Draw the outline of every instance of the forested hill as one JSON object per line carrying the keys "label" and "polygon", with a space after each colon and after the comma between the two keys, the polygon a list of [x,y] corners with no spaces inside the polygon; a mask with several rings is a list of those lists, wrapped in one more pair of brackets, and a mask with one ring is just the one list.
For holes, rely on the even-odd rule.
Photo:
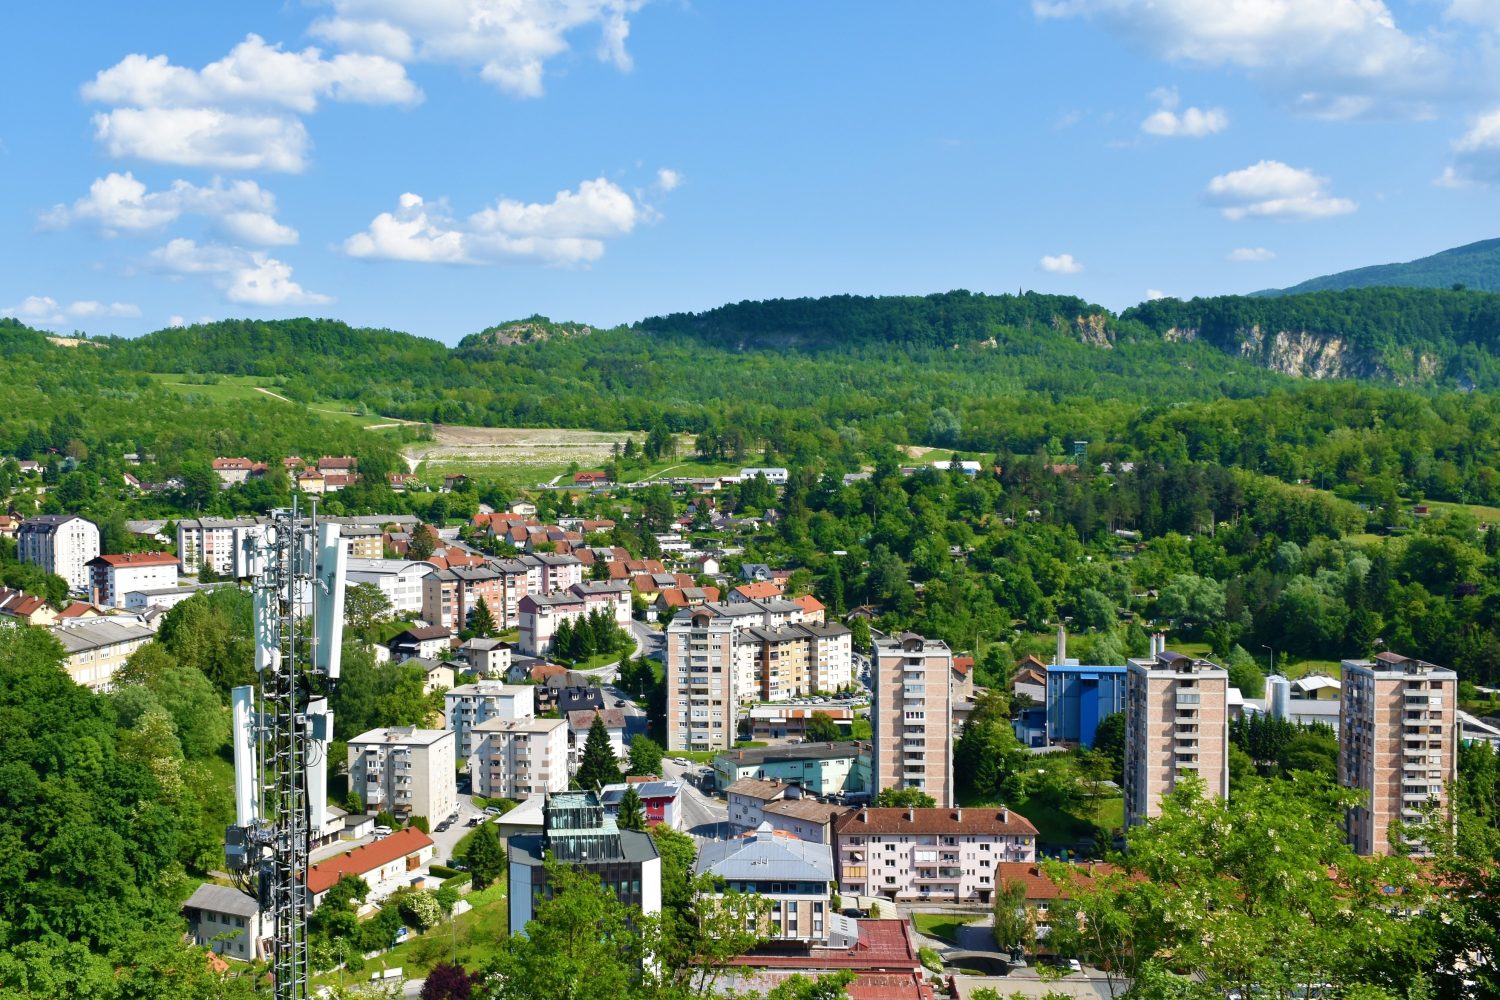
{"label": "forested hill", "polygon": [[1500,292],[1500,239],[1491,239],[1451,249],[1409,262],[1369,266],[1310,279],[1290,288],[1264,291],[1257,295],[1272,296],[1330,290],[1379,287],[1449,288],[1458,285],[1477,290]]}
{"label": "forested hill", "polygon": [[739,302],[700,313],[679,313],[642,320],[634,328],[655,337],[684,337],[731,350],[766,349],[834,350],[890,344],[919,347],[951,347],[984,344],[1001,347],[1013,342],[1064,337],[1110,347],[1124,332],[1110,311],[1075,297],[1035,293],[994,296],[959,290],[924,296],[843,296]]}
{"label": "forested hill", "polygon": [[1319,378],[1362,378],[1411,384],[1500,387],[1500,294],[1430,289],[1373,288],[1270,298],[1238,296],[1153,301],[1130,308],[1121,315],[1122,324],[1140,324],[1167,341],[1205,341],[1224,351],[1283,374]]}

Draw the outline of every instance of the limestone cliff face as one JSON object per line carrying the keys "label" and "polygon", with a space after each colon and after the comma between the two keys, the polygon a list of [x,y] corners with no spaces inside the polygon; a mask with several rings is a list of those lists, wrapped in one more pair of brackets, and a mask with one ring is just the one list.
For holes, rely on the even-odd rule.
{"label": "limestone cliff face", "polygon": [[[1351,347],[1342,337],[1303,330],[1284,330],[1272,332],[1256,325],[1238,330],[1216,346],[1223,350],[1282,374],[1295,377],[1316,379],[1361,378],[1395,378],[1394,373],[1376,359]],[[1166,342],[1194,342],[1200,338],[1200,330],[1172,327],[1162,334]],[[1436,360],[1423,358],[1425,365],[1413,363],[1413,381],[1436,374]],[[1431,373],[1424,376],[1424,366]]]}

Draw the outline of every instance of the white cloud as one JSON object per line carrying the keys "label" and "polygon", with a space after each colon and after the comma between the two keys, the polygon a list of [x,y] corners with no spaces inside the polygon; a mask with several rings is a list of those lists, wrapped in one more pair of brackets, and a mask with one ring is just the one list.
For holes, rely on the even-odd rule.
{"label": "white cloud", "polygon": [[208,276],[228,301],[247,305],[270,306],[328,303],[331,297],[307,291],[292,279],[292,267],[259,251],[253,251],[217,244],[199,244],[190,239],[177,238],[149,254],[151,263],[162,270],[175,274]]}
{"label": "white cloud", "polygon": [[1456,188],[1500,181],[1500,107],[1476,117],[1464,135],[1452,143],[1455,163],[1447,168],[1437,182],[1441,186]]}
{"label": "white cloud", "polygon": [[1334,197],[1328,191],[1329,179],[1275,160],[1262,160],[1252,166],[1212,178],[1205,193],[1205,200],[1220,207],[1225,219],[1236,220],[1252,217],[1287,219],[1309,219],[1330,217],[1351,213],[1357,209],[1357,203],[1349,199]]}
{"label": "white cloud", "polygon": [[1141,131],[1155,136],[1199,138],[1220,132],[1227,128],[1229,123],[1227,113],[1221,108],[1202,109],[1195,107],[1188,107],[1178,112],[1180,99],[1175,88],[1162,88],[1153,93],[1159,104],[1159,108],[1141,123]]}
{"label": "white cloud", "polygon": [[1083,265],[1070,254],[1065,253],[1057,256],[1048,255],[1041,258],[1039,264],[1042,269],[1051,273],[1064,274],[1076,274],[1084,270]]}
{"label": "white cloud", "polygon": [[625,45],[630,29],[629,17],[643,6],[646,0],[382,0],[322,0],[333,8],[333,16],[314,23],[312,33],[346,47],[403,59],[411,58],[477,68],[482,78],[515,95],[529,97],[541,96],[546,62],[570,52],[569,36],[580,29],[598,28],[597,57],[623,70],[631,69],[631,60]]}
{"label": "white cloud", "polygon": [[459,221],[449,215],[443,202],[428,202],[415,193],[402,194],[397,210],[379,214],[366,230],[351,236],[342,244],[345,252],[354,257],[423,262],[484,264],[509,260],[533,260],[554,264],[573,264],[594,261],[603,255],[606,239],[627,235],[645,218],[647,210],[622,189],[602,177],[580,183],[576,191],[559,191],[550,203],[525,203],[506,198]]}
{"label": "white cloud", "polygon": [[74,320],[110,317],[121,317],[132,318],[141,316],[141,311],[135,304],[115,302],[107,304],[92,300],[82,300],[64,304],[49,296],[29,296],[17,305],[0,310],[0,316],[15,318],[25,323],[43,326],[59,326]]}
{"label": "white cloud", "polygon": [[321,99],[355,103],[413,105],[422,99],[421,91],[408,79],[403,64],[385,56],[365,53],[341,54],[326,60],[316,47],[289,53],[251,33],[225,57],[198,70],[173,65],[165,55],[130,54],[82,87],[83,98],[112,107],[94,116],[95,135],[109,155],[183,165],[224,169],[299,172],[305,167],[309,139],[299,115],[313,112]]}
{"label": "white cloud", "polygon": [[1146,297],[1148,301],[1154,301],[1170,297],[1169,293],[1163,291],[1158,289],[1148,288],[1146,291]]}
{"label": "white cloud", "polygon": [[168,327],[173,328],[184,328],[187,324],[183,316],[174,314],[168,319]]}
{"label": "white cloud", "polygon": [[1228,254],[1227,259],[1232,262],[1248,263],[1253,262],[1264,262],[1276,259],[1276,253],[1264,247],[1255,247],[1253,248],[1235,248]]}
{"label": "white cloud", "polygon": [[275,196],[253,181],[243,180],[225,183],[216,177],[208,187],[177,179],[166,191],[151,192],[129,172],[109,174],[92,182],[88,195],[75,201],[72,206],[59,204],[42,216],[42,225],[58,228],[78,223],[95,223],[107,234],[156,230],[190,213],[208,218],[225,234],[240,241],[261,245],[283,245],[297,243],[297,231],[275,220]]}
{"label": "white cloud", "polygon": [[682,184],[682,175],[678,171],[667,168],[660,168],[657,173],[657,183],[662,191],[670,192]]}
{"label": "white cloud", "polygon": [[309,137],[300,120],[277,115],[239,114],[212,108],[120,108],[93,116],[95,135],[112,158],[133,158],[185,166],[238,170],[266,170],[296,173],[305,168]]}
{"label": "white cloud", "polygon": [[[1212,67],[1228,66],[1244,70],[1308,114],[1344,117],[1374,113],[1404,117],[1429,116],[1429,100],[1444,88],[1450,76],[1450,58],[1435,45],[1402,30],[1384,0],[1152,0],[1033,0],[1032,9],[1039,18],[1087,18],[1153,56],[1175,63]],[[1467,0],[1477,7],[1488,0]]]}
{"label": "white cloud", "polygon": [[1500,7],[1491,0],[1452,0],[1444,13],[1444,17],[1451,20],[1472,24],[1495,31],[1500,32]]}
{"label": "white cloud", "polygon": [[279,106],[304,114],[314,112],[321,97],[344,102],[409,105],[421,101],[422,95],[399,62],[381,55],[345,53],[325,60],[317,47],[289,53],[251,33],[224,58],[197,70],[172,65],[166,56],[128,55],[113,67],[101,71],[81,90],[86,100],[117,106],[193,108],[230,105]]}

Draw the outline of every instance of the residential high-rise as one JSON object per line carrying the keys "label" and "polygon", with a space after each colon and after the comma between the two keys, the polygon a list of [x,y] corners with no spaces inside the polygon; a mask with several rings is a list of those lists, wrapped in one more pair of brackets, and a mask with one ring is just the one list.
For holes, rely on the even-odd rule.
{"label": "residential high-rise", "polygon": [[518,800],[567,789],[569,781],[567,723],[564,719],[516,719],[493,718],[473,728],[469,771],[474,793],[485,797]]}
{"label": "residential high-rise", "polygon": [[490,681],[481,681],[454,687],[444,693],[444,706],[447,728],[453,731],[456,737],[456,753],[459,760],[464,762],[474,751],[473,728],[493,718],[512,720],[532,719],[536,713],[535,695],[537,687],[529,685],[508,685]]}
{"label": "residential high-rise", "polygon": [[945,643],[908,632],[875,642],[874,701],[871,716],[874,749],[873,772],[875,790],[910,787],[924,790],[940,806],[953,806],[953,711],[954,703],[952,653]]}
{"label": "residential high-rise", "polygon": [[[1349,844],[1361,855],[1390,853],[1390,825],[1397,820],[1409,827],[1420,827],[1427,819],[1427,811],[1434,802],[1441,818],[1449,815],[1448,785],[1457,778],[1457,674],[1452,670],[1392,652],[1382,652],[1371,661],[1343,660],[1339,774],[1341,785],[1366,792],[1367,802],[1351,809],[1345,821]],[[1406,836],[1406,847],[1420,853],[1427,849],[1417,830]]]}
{"label": "residential high-rise", "polygon": [[44,515],[24,519],[17,533],[18,552],[17,557],[20,562],[36,565],[45,571],[64,578],[73,592],[89,593],[91,575],[88,563],[101,554],[99,528],[92,522],[76,515],[60,515]]}
{"label": "residential high-rise", "polygon": [[1162,798],[1171,792],[1185,774],[1196,773],[1205,781],[1207,795],[1228,798],[1228,672],[1219,665],[1162,649],[1162,640],[1153,638],[1153,657],[1128,660],[1126,688],[1126,747],[1124,795],[1126,826],[1137,825],[1160,814]]}
{"label": "residential high-rise", "polygon": [[668,627],[665,657],[665,680],[667,695],[667,747],[671,750],[705,750],[726,749],[734,745],[737,725],[737,708],[740,698],[735,660],[735,619],[715,615],[705,607],[676,615]]}
{"label": "residential high-rise", "polygon": [[412,816],[424,816],[434,825],[457,810],[454,733],[447,730],[429,730],[412,727],[394,727],[371,730],[348,741],[349,784],[370,812],[385,810],[404,820]]}

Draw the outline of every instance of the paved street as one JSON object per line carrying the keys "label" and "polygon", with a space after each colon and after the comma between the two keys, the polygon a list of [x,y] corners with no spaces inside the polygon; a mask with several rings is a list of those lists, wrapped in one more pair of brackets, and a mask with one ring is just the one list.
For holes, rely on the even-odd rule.
{"label": "paved street", "polygon": [[689,778],[702,765],[690,764],[686,767],[673,763],[670,758],[663,758],[663,777],[679,779],[683,781],[683,799],[684,831],[698,837],[710,839],[728,839],[729,827],[727,820],[727,805],[718,799],[705,795]]}

